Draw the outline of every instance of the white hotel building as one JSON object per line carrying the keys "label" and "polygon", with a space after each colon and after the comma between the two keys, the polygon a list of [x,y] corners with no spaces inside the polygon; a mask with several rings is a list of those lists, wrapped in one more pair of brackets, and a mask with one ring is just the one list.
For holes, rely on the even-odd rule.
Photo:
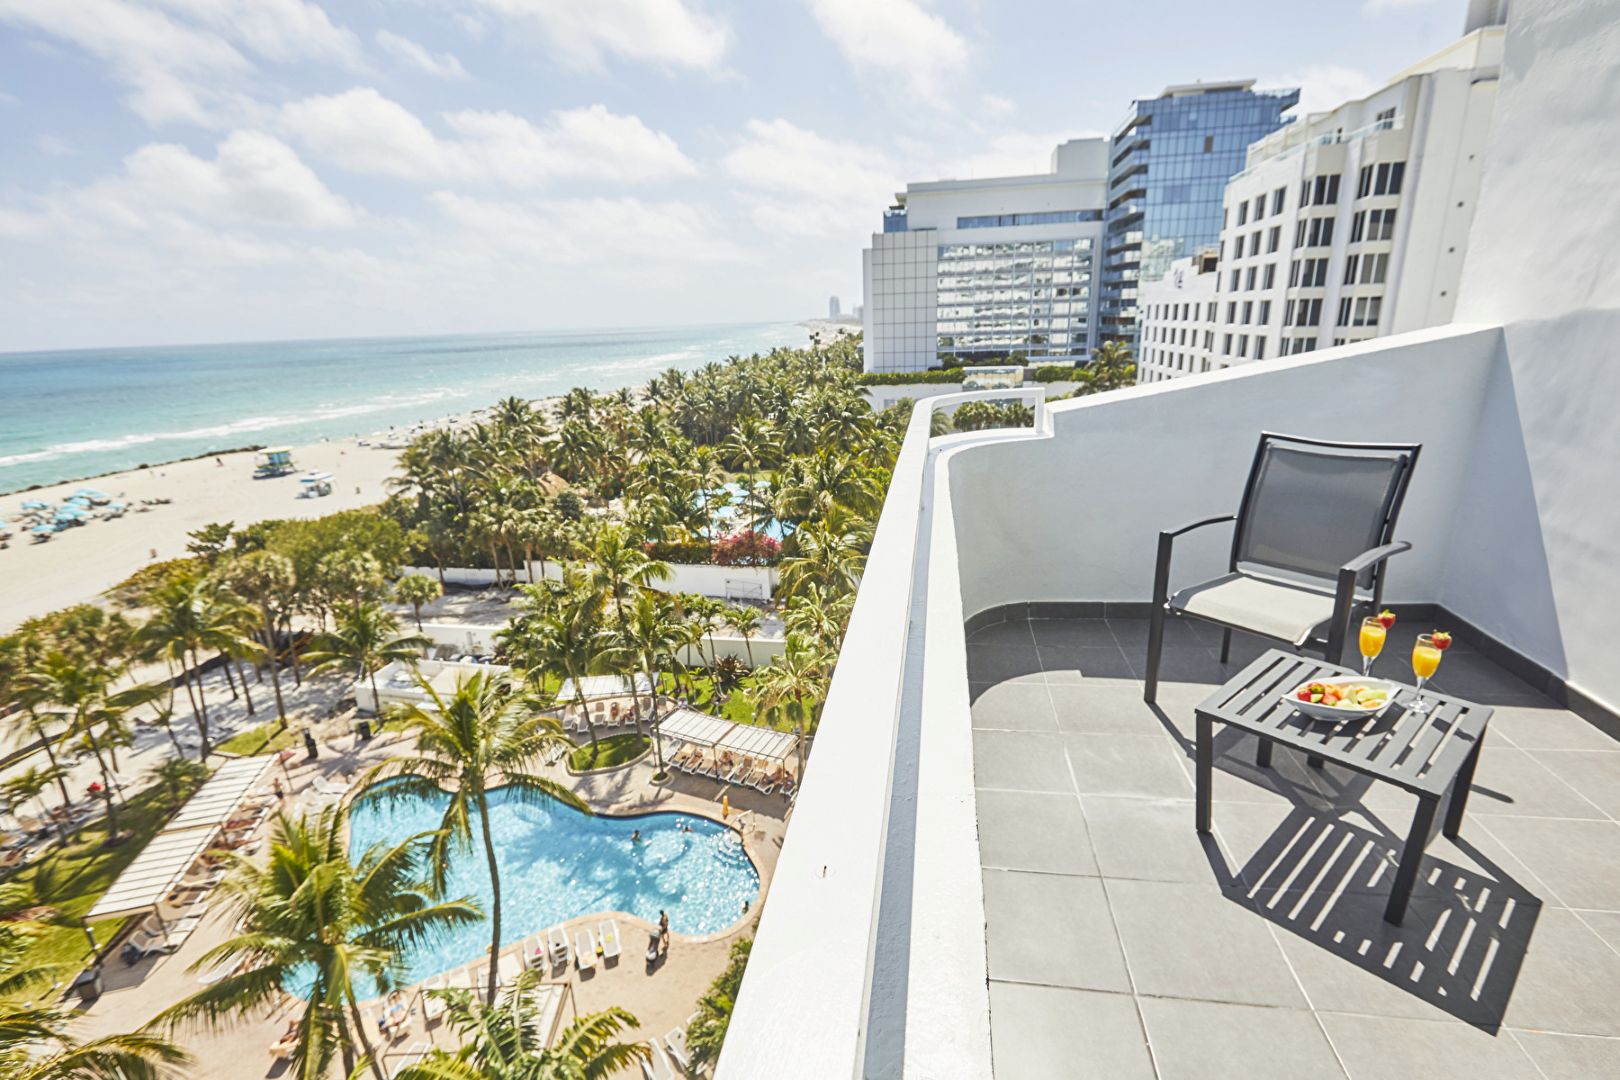
{"label": "white hotel building", "polygon": [[977,180],[950,180],[910,184],[885,214],[884,229],[863,253],[865,369],[869,371],[923,371],[954,357],[967,363],[1066,362],[1088,355],[1096,335],[1095,268],[1102,237],[1108,166],[1108,139],[1074,139],[1055,148],[1048,173]]}
{"label": "white hotel building", "polygon": [[1145,319],[1137,357],[1139,383],[1155,382],[1185,374],[1206,372],[1212,369],[1211,359],[1217,315],[1218,254],[1213,251],[1173,261],[1163,278],[1139,285],[1138,303]]}
{"label": "white hotel building", "polygon": [[[1213,321],[1207,307],[1194,312],[1161,289],[1143,293],[1142,383],[1445,324],[1452,319],[1502,62],[1504,29],[1498,24],[1478,27],[1446,48],[1402,72],[1373,94],[1282,129],[1250,146],[1247,168],[1228,182]],[[1193,336],[1195,326],[1208,351],[1194,360],[1171,344]]]}

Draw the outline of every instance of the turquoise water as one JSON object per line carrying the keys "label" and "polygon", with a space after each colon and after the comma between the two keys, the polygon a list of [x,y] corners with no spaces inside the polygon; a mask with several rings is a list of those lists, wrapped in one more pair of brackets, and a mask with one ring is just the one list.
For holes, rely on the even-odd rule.
{"label": "turquoise water", "polygon": [[[694,497],[695,504],[700,506],[706,493],[710,498],[712,510],[713,528],[718,528],[722,531],[735,519],[744,514],[744,502],[748,496],[748,489],[738,482],[727,482],[722,488],[708,489]],[[773,518],[756,526],[756,531],[781,543],[793,527]],[[726,500],[724,505],[715,505],[722,497]],[[705,535],[711,535],[710,530],[705,530]]]}
{"label": "turquoise water", "polygon": [[488,405],[505,396],[542,397],[585,385],[601,390],[642,383],[666,367],[692,369],[711,361],[805,343],[804,331],[790,324],[744,324],[691,327],[111,349],[0,354],[0,493],[250,444],[300,443],[374,432]]}
{"label": "turquoise water", "polygon": [[[491,792],[490,824],[497,851],[503,895],[503,946],[575,917],[597,912],[624,911],[656,924],[661,909],[668,913],[672,931],[693,936],[719,932],[737,922],[757,899],[760,880],[735,831],[705,818],[677,813],[660,813],[630,818],[588,816],[554,801],[532,806],[506,797],[504,789]],[[431,799],[362,799],[349,814],[350,850],[357,856],[373,843],[392,843],[438,827],[446,797]],[[479,922],[418,949],[406,958],[409,983],[486,956],[489,943],[488,922]],[[491,889],[477,817],[472,822],[475,847],[458,855],[448,879],[446,896],[472,896],[486,912],[491,908]],[[638,960],[646,940],[621,923],[621,944],[627,956]]]}

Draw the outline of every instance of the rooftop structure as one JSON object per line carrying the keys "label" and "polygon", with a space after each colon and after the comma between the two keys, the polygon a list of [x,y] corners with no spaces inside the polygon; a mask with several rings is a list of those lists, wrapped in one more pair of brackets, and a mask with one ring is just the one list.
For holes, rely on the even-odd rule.
{"label": "rooftop structure", "polygon": [[[1154,1076],[1593,1076],[1613,1073],[1620,1036],[1620,767],[1619,605],[1620,501],[1613,497],[1620,433],[1607,408],[1620,394],[1607,346],[1620,332],[1620,269],[1608,256],[1620,226],[1620,199],[1599,146],[1620,145],[1620,118],[1608,104],[1620,31],[1602,3],[1515,3],[1454,321],[1442,326],[1047,406],[1026,390],[1033,427],[929,437],[930,414],[973,398],[938,396],[918,406],[901,452],[717,1074],[718,1078]],[[1460,838],[1431,842],[1405,923],[1396,928],[1379,917],[1413,798],[1282,751],[1263,772],[1246,738],[1223,742],[1215,759],[1215,834],[1205,843],[1194,833],[1189,736],[1193,706],[1254,656],[1242,639],[1228,664],[1194,626],[1166,649],[1157,710],[1143,704],[1140,677],[1158,531],[1234,509],[1258,434],[1267,429],[1325,438],[1424,444],[1396,535],[1414,546],[1392,564],[1386,596],[1403,614],[1380,673],[1399,679],[1401,634],[1443,625],[1459,633],[1434,685],[1495,710]],[[1189,583],[1220,570],[1222,543],[1176,553]]]}
{"label": "rooftop structure", "polygon": [[1095,254],[1103,229],[1107,144],[1104,139],[1074,139],[1055,148],[1048,173],[977,180],[946,180],[910,184],[884,216],[884,229],[863,253],[865,366],[868,371],[925,370],[949,362],[1068,361],[1087,354],[1095,334],[1093,277]]}

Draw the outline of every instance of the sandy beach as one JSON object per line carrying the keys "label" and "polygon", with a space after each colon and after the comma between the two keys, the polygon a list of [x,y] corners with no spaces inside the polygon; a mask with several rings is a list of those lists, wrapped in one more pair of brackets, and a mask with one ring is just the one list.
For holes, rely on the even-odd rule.
{"label": "sandy beach", "polygon": [[[0,517],[17,530],[0,554],[0,632],[9,631],[28,618],[95,597],[148,562],[185,555],[188,532],[213,522],[233,522],[238,526],[273,518],[310,518],[379,502],[388,494],[384,482],[392,473],[398,450],[358,446],[358,439],[343,439],[294,448],[294,460],[300,473],[316,468],[335,474],[333,494],[320,498],[299,498],[298,474],[269,479],[253,479],[255,453],[243,451],[207,457],[0,496]],[[24,500],[38,499],[54,505],[81,487],[94,488],[130,505],[123,518],[96,521],[58,533],[48,542],[34,543],[21,529],[18,510]],[[170,503],[138,512],[141,499],[170,498]]]}

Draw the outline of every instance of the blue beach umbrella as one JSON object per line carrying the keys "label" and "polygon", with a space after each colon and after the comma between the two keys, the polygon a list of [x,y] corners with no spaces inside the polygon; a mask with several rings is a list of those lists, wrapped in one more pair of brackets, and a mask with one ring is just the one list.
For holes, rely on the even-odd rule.
{"label": "blue beach umbrella", "polygon": [[22,502],[22,510],[40,510],[47,509],[48,505],[44,502],[36,499]]}
{"label": "blue beach umbrella", "polygon": [[42,524],[34,527],[31,532],[37,534],[44,534],[55,533],[57,530],[56,526],[49,524]]}

